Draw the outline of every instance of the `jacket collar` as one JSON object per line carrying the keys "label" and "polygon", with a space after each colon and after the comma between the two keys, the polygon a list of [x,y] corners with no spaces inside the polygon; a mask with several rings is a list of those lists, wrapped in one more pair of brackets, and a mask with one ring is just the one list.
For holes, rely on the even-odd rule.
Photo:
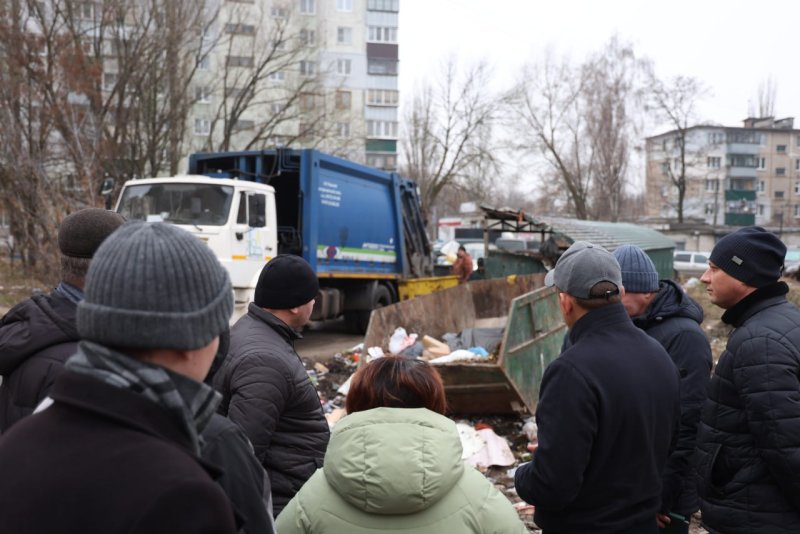
{"label": "jacket collar", "polygon": [[628,324],[634,326],[622,303],[614,303],[588,312],[577,321],[575,323],[570,330],[570,339],[574,345],[580,338],[592,332],[605,329],[610,326],[616,324]]}
{"label": "jacket collar", "polygon": [[741,326],[745,321],[760,311],[766,308],[779,303],[785,301],[785,296],[789,290],[788,285],[784,282],[776,282],[757,289],[730,308],[722,315],[722,321],[727,324],[737,327]]}
{"label": "jacket collar", "polygon": [[250,315],[256,319],[265,323],[269,326],[285,339],[289,344],[293,344],[294,340],[298,339],[302,339],[303,336],[273,314],[255,305],[255,303],[250,303],[248,310],[248,315]]}

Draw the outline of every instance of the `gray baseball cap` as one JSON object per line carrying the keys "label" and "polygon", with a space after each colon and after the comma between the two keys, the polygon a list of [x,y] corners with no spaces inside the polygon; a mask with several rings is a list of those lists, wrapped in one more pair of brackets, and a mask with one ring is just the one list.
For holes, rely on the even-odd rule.
{"label": "gray baseball cap", "polygon": [[622,287],[622,279],[620,266],[614,255],[602,247],[585,241],[576,241],[561,255],[554,268],[547,273],[544,283],[549,287],[554,285],[562,291],[574,297],[586,299],[590,298],[590,291],[595,284],[605,281],[615,284],[618,288]]}

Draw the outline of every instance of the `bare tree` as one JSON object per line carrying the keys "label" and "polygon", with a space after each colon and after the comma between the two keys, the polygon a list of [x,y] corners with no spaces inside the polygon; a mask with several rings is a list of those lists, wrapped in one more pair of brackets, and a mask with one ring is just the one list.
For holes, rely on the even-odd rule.
{"label": "bare tree", "polygon": [[765,81],[760,82],[758,89],[758,117],[775,117],[775,109],[777,88],[777,84],[773,78],[770,75]]}
{"label": "bare tree", "polygon": [[575,69],[567,59],[558,62],[549,51],[541,64],[530,64],[526,66],[520,79],[512,90],[508,98],[511,123],[517,142],[516,147],[524,151],[531,151],[540,156],[554,169],[566,191],[568,202],[577,218],[582,219],[590,218],[590,201],[589,197],[592,174],[595,164],[591,146],[586,140],[584,133],[586,127],[583,106],[583,96],[587,77],[581,69]]}
{"label": "bare tree", "polygon": [[496,158],[494,152],[492,133],[497,111],[498,98],[489,92],[490,71],[486,63],[481,62],[461,71],[454,57],[445,62],[442,76],[435,85],[425,84],[415,94],[405,114],[405,127],[403,145],[405,157],[404,174],[417,182],[420,188],[423,207],[427,215],[445,188],[466,188],[477,179],[483,180],[483,186],[498,174]]}
{"label": "bare tree", "polygon": [[674,145],[678,152],[675,164],[669,164],[665,166],[665,170],[673,186],[677,189],[678,199],[676,206],[678,222],[682,223],[684,219],[684,207],[687,183],[687,170],[692,167],[692,155],[687,153],[687,141],[689,130],[696,120],[696,104],[707,94],[707,90],[696,78],[681,76],[677,76],[666,81],[660,79],[651,71],[649,75],[650,81],[650,108],[661,116],[674,131]]}

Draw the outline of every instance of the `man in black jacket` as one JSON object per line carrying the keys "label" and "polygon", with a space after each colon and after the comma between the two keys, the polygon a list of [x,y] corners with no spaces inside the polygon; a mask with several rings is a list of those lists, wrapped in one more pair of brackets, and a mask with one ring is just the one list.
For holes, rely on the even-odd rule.
{"label": "man in black jacket", "polygon": [[87,276],[84,299],[78,304],[77,327],[82,341],[49,392],[53,405],[20,421],[0,438],[0,532],[29,533],[235,533],[234,515],[227,497],[214,480],[220,472],[200,459],[200,433],[214,413],[221,396],[202,382],[217,352],[220,334],[226,329],[234,305],[229,277],[207,246],[189,233],[165,223],[133,223],[124,224],[97,249]]}
{"label": "man in black jacket", "polygon": [[710,345],[700,326],[703,320],[703,309],[671,280],[659,280],[657,271],[652,261],[642,249],[634,245],[624,245],[614,250],[614,255],[621,267],[622,281],[625,291],[621,301],[635,324],[663,346],[680,372],[681,421],[677,446],[669,458],[664,476],[659,523],[668,526],[669,533],[689,533],[689,517],[699,509],[699,500],[696,489],[696,478],[693,460],[701,407],[706,398],[712,363]]}
{"label": "man in black jacket", "polygon": [[708,399],[703,406],[697,442],[702,516],[708,530],[713,533],[776,534],[800,532],[800,310],[786,300],[788,285],[778,281],[782,271],[786,248],[778,237],[760,227],[746,227],[724,237],[716,244],[710,256],[709,268],[701,277],[712,303],[726,310],[721,319],[734,329],[712,375]]}
{"label": "man in black jacket", "polygon": [[515,475],[516,490],[523,499],[536,507],[534,519],[544,533],[653,534],[657,532],[656,516],[661,502],[661,477],[679,421],[679,380],[677,370],[660,344],[633,325],[620,300],[623,291],[619,264],[611,253],[590,243],[576,241],[561,257],[545,279],[545,285],[558,287],[561,312],[570,330],[571,346],[545,370],[536,412],[539,445],[532,462],[520,466]]}
{"label": "man in black jacket", "polygon": [[266,469],[271,483],[275,517],[322,463],[330,434],[318,395],[293,345],[304,325],[308,323],[319,287],[317,276],[306,261],[295,255],[279,255],[266,264],[259,277],[254,296],[247,313],[231,328],[231,347],[228,355],[214,379],[214,385],[225,397],[219,410],[243,429],[253,444],[256,456]]}
{"label": "man in black jacket", "polygon": [[75,212],[64,219],[59,228],[58,239],[61,269],[61,281],[50,295],[37,295],[14,306],[0,321],[0,373],[2,380],[0,387],[0,435],[20,419],[31,414],[44,398],[69,357],[75,353],[79,337],[75,322],[77,306],[82,299],[85,279],[92,256],[103,241],[125,221],[121,215],[103,209],[89,208]]}

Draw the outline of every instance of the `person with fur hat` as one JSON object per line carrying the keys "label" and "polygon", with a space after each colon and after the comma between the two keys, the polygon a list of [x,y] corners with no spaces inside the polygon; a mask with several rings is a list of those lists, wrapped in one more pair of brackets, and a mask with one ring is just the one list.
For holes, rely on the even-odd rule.
{"label": "person with fur hat", "polygon": [[293,255],[278,255],[267,263],[261,271],[248,312],[232,328],[229,354],[215,376],[213,384],[224,396],[219,411],[238,424],[253,443],[256,456],[268,473],[272,488],[273,508],[276,518],[285,506],[322,463],[330,436],[329,427],[323,413],[319,397],[294,347],[294,341],[301,337],[300,331],[308,323],[319,288],[319,283],[315,272],[303,258]]}
{"label": "person with fur hat", "polygon": [[104,240],[124,222],[124,218],[115,212],[94,208],[87,208],[68,215],[60,224],[58,234],[61,280],[57,287],[48,295],[36,295],[14,306],[0,321],[0,374],[2,378],[0,389],[0,434],[24,417],[30,415],[47,394],[67,359],[75,353],[79,337],[76,326],[77,305],[84,297],[83,291],[86,274],[95,252]]}
{"label": "person with fur hat", "polygon": [[707,399],[702,409],[697,442],[699,485],[703,521],[710,533],[776,534],[800,532],[800,310],[786,299],[789,287],[779,280],[782,272],[786,247],[776,235],[759,226],[750,226],[729,234],[718,241],[711,253],[708,268],[701,278],[712,303],[725,310],[721,320],[733,329],[712,376]]}
{"label": "person with fur hat", "polygon": [[557,287],[561,313],[569,329],[570,346],[546,368],[541,384],[537,408],[538,442],[532,461],[519,467],[515,475],[515,488],[520,497],[535,507],[535,521],[545,534],[657,534],[656,516],[661,503],[661,477],[677,431],[680,414],[678,372],[663,347],[656,341],[634,326],[620,300],[624,292],[619,264],[612,254],[600,246],[578,240],[565,252],[545,278],[545,285]]}
{"label": "person with fur hat", "polygon": [[669,457],[663,479],[661,506],[659,517],[663,532],[689,533],[689,519],[699,508],[693,459],[701,407],[706,398],[712,363],[710,345],[700,325],[703,320],[703,309],[681,287],[671,280],[659,280],[655,265],[642,249],[634,245],[623,245],[612,252],[621,266],[622,283],[625,289],[622,302],[634,324],[662,345],[680,372],[681,421],[678,440],[675,449]]}
{"label": "person with fur hat", "polygon": [[234,306],[229,277],[207,246],[186,231],[163,223],[130,222],[120,227],[97,249],[86,277],[85,297],[77,307],[78,348],[49,392],[53,404],[19,422],[0,438],[0,532],[32,533],[232,533],[236,530],[233,510],[223,490],[214,480],[221,472],[200,459],[203,431],[222,397],[203,381],[214,359]]}

